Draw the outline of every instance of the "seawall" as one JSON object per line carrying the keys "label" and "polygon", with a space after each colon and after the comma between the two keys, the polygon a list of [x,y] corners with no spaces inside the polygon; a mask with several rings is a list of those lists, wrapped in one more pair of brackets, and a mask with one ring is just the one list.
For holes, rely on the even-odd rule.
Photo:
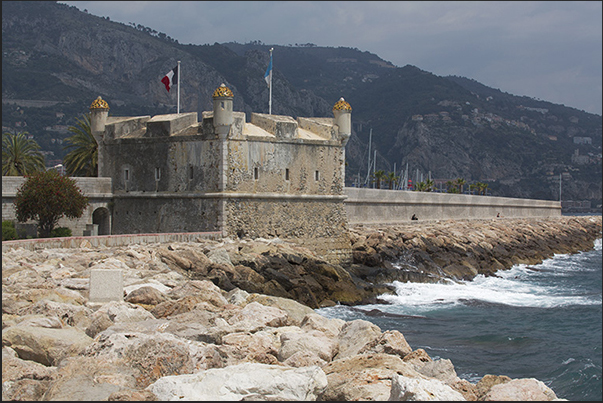
{"label": "seawall", "polygon": [[349,225],[364,224],[379,224],[386,223],[391,224],[408,222],[414,214],[420,220],[471,219],[480,219],[495,218],[499,216],[509,218],[552,217],[561,217],[561,202],[555,201],[458,194],[390,190],[346,187],[344,190],[347,196],[345,204]]}

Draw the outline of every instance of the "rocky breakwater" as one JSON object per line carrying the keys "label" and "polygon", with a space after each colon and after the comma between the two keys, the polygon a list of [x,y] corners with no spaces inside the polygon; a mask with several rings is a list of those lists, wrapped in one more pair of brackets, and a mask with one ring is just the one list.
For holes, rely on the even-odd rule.
{"label": "rocky breakwater", "polygon": [[360,225],[350,228],[354,261],[347,270],[353,278],[369,282],[376,288],[396,280],[404,282],[429,282],[469,280],[480,274],[488,276],[496,275],[496,271],[508,269],[517,264],[535,265],[556,254],[574,253],[592,249],[595,240],[601,238],[602,223],[601,216],[565,216],[552,218],[471,220],[417,221],[392,226],[386,225]]}
{"label": "rocky breakwater", "polygon": [[[338,289],[333,282],[355,285],[340,267],[326,265],[310,252],[278,240],[226,240],[222,242],[202,240],[195,243],[132,245],[127,247],[30,250],[18,249],[2,252],[2,400],[405,400],[554,400],[555,393],[537,379],[511,379],[505,376],[487,375],[475,384],[458,378],[451,362],[445,359],[432,359],[422,349],[413,350],[399,331],[385,331],[365,320],[346,321],[324,318],[309,307],[292,299],[266,294],[287,292],[281,272],[296,270],[297,274],[289,279],[293,287],[329,290],[331,296],[350,291]],[[90,300],[90,277],[93,270],[121,271],[123,278],[123,299],[101,303]],[[242,286],[258,291],[243,291]]]}

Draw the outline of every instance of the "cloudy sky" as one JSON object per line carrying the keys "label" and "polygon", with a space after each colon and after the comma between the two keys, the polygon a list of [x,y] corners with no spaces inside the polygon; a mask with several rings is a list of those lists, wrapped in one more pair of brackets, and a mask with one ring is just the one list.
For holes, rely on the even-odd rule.
{"label": "cloudy sky", "polygon": [[[209,44],[235,41],[241,43],[258,40],[266,44],[280,45],[313,43],[319,46],[351,47],[370,52],[400,67],[410,64],[440,76],[457,75],[474,79],[485,85],[516,95],[523,95],[584,110],[602,115],[602,2],[598,1],[368,1],[122,1],[61,1],[98,16],[108,17],[113,21],[141,24],[166,34],[184,44]],[[274,68],[278,70],[278,56],[274,54]]]}

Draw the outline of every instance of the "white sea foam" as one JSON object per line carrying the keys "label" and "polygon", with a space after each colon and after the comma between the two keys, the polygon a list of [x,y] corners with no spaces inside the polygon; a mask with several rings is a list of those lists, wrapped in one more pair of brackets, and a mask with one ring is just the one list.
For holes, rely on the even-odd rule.
{"label": "white sea foam", "polygon": [[521,265],[515,265],[509,270],[497,271],[497,277],[486,277],[480,274],[471,281],[456,283],[437,284],[393,282],[397,295],[382,295],[379,299],[403,308],[405,314],[418,314],[435,309],[451,307],[469,303],[483,303],[502,304],[520,307],[534,307],[545,308],[576,305],[592,305],[601,304],[600,297],[587,296],[581,295],[566,282],[561,280],[550,281],[557,277],[562,278],[585,268],[576,261],[576,256],[564,255],[558,255],[538,265],[533,266]]}

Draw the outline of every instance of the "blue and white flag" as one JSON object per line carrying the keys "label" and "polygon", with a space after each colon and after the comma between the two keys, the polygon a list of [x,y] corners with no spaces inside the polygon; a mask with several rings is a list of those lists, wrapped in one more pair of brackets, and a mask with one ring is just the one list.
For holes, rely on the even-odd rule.
{"label": "blue and white flag", "polygon": [[270,61],[264,76],[265,81],[266,81],[268,86],[270,87],[271,78],[272,72],[272,52],[270,52]]}

